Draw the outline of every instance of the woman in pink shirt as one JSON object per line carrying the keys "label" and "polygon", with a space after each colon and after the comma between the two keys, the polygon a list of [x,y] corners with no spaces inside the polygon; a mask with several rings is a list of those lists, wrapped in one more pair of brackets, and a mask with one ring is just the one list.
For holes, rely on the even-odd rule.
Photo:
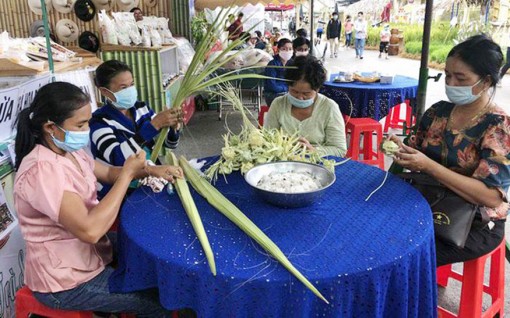
{"label": "woman in pink shirt", "polygon": [[351,16],[349,15],[347,15],[344,28],[345,32],[345,47],[348,48],[349,48],[351,44],[352,34],[353,22],[352,24]]}
{"label": "woman in pink shirt", "polygon": [[[26,242],[26,252],[24,281],[39,301],[50,307],[68,310],[86,310],[106,312],[132,312],[141,317],[164,317],[169,313],[160,305],[153,291],[142,291],[126,294],[109,293],[108,280],[113,270],[108,264],[112,261],[112,246],[106,234],[118,215],[121,204],[131,181],[149,174],[163,177],[172,182],[174,177],[183,177],[180,168],[171,166],[145,166],[145,153],[141,151],[127,159],[123,167],[110,167],[94,161],[83,149],[89,142],[89,121],[91,117],[90,98],[74,85],[62,82],[55,82],[42,87],[37,93],[30,107],[21,112],[18,119],[15,149],[17,171],[14,188],[14,200],[23,236]],[[108,194],[99,203],[96,193],[97,180],[114,184]]]}

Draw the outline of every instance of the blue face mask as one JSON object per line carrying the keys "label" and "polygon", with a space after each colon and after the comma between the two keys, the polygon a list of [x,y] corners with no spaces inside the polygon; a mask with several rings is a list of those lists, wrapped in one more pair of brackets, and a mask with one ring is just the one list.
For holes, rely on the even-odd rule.
{"label": "blue face mask", "polygon": [[121,109],[128,109],[134,106],[138,99],[138,95],[137,90],[135,86],[131,86],[114,93],[112,92],[116,100],[116,102],[112,101],[112,103],[116,108]]}
{"label": "blue face mask", "polygon": [[72,152],[77,151],[87,146],[89,142],[89,138],[90,130],[84,131],[71,131],[65,130],[59,126],[55,125],[66,134],[63,142],[54,137],[53,135],[51,136],[54,143],[58,148],[67,152]]}
{"label": "blue face mask", "polygon": [[481,79],[471,86],[455,86],[445,85],[445,91],[448,98],[451,102],[457,105],[465,105],[470,104],[477,100],[481,95],[483,91],[482,91],[477,95],[473,95],[472,88],[480,83],[483,80]]}
{"label": "blue face mask", "polygon": [[289,103],[294,106],[300,108],[307,108],[313,105],[314,101],[314,98],[304,100],[298,99],[294,97],[289,93],[288,92],[287,96]]}

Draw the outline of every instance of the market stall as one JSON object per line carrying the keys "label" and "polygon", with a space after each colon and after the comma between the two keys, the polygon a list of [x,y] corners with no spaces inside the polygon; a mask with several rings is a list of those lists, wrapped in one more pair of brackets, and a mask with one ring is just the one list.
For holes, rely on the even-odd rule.
{"label": "market stall", "polygon": [[[20,111],[30,105],[38,89],[51,81],[65,81],[77,85],[90,96],[93,110],[100,104],[93,77],[95,68],[105,60],[115,58],[124,61],[133,68],[141,99],[146,100],[157,112],[170,103],[180,84],[182,67],[187,65],[178,62],[177,50],[180,43],[190,43],[184,40],[169,43],[171,34],[168,28],[169,19],[151,17],[171,17],[170,3],[166,1],[136,0],[129,1],[101,0],[75,0],[57,1],[45,0],[46,15],[40,0],[7,0],[0,2],[0,93],[0,196],[0,317],[10,318],[15,316],[14,307],[15,293],[23,284],[24,260],[24,246],[12,200],[14,149],[13,141],[15,133],[13,128]],[[116,18],[132,18],[133,14],[129,12],[134,6],[142,9],[149,27],[151,43],[125,43],[126,38],[119,33],[115,44],[101,26],[100,16],[107,17],[117,24]],[[190,97],[185,104],[187,122],[193,114],[194,100]],[[142,27],[134,25],[140,27],[139,37],[144,39]],[[49,34],[47,43],[45,36],[46,29]],[[167,28],[159,27],[157,23],[164,24]]]}

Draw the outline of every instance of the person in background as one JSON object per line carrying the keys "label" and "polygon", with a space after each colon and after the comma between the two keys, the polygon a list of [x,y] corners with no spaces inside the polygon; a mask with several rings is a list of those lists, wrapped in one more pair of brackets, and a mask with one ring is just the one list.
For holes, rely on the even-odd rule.
{"label": "person in background", "polygon": [[240,50],[248,48],[251,46],[251,42],[250,41],[251,37],[250,33],[246,32],[242,32],[239,37],[240,41],[241,39],[242,41],[238,46],[234,47],[234,50]]}
{"label": "person in background", "polygon": [[[170,128],[164,144],[170,149],[175,149],[178,144],[183,115],[181,111],[176,108],[169,108],[156,114],[146,103],[138,100],[138,94],[135,86],[131,68],[123,62],[115,60],[110,60],[100,65],[96,70],[96,84],[102,96],[106,99],[106,103],[95,111],[90,122],[90,130],[91,150],[94,157],[104,163],[114,166],[122,166],[128,158],[142,149],[146,151],[149,157],[155,144],[155,139],[164,127]],[[110,185],[101,183],[99,196],[103,197],[110,189]],[[132,184],[132,188],[136,188],[136,184]]]}
{"label": "person in background", "polygon": [[[297,36],[300,37],[304,38],[308,40],[309,40],[307,30],[303,28],[301,28],[296,31]],[[319,56],[319,52],[316,47],[316,46],[310,46],[310,53],[314,56]],[[309,41],[310,44],[311,45],[311,42]]]}
{"label": "person in background", "polygon": [[308,33],[306,29],[302,28],[301,28],[296,31],[296,33],[297,37],[301,37],[308,38]]}
{"label": "person in background", "polygon": [[323,24],[321,23],[319,23],[317,28],[316,31],[316,38],[315,45],[319,45],[321,42],[321,40],[323,32]]}
{"label": "person in background", "polygon": [[338,19],[338,12],[333,12],[332,17],[328,23],[326,31],[326,35],[328,40],[330,44],[330,58],[337,57],[338,55],[338,50],[339,42],[341,34],[341,24]]}
{"label": "person in background", "polygon": [[[110,293],[108,281],[114,270],[110,265],[113,252],[112,242],[106,234],[116,219],[130,182],[134,179],[144,177],[150,174],[161,176],[170,181],[175,177],[182,178],[182,170],[177,167],[167,166],[147,167],[143,150],[129,156],[122,167],[113,167],[92,159],[84,149],[89,141],[89,121],[91,117],[90,98],[79,88],[67,82],[53,82],[40,88],[29,107],[21,111],[17,120],[17,132],[15,144],[16,161],[15,165],[16,173],[14,184],[14,203],[19,220],[20,228],[26,243],[24,270],[24,282],[39,302],[51,308],[76,311],[97,311],[111,313],[129,312],[141,317],[170,317],[170,313],[159,304],[157,292],[146,290],[129,293]],[[99,202],[97,198],[96,185],[97,180],[113,184],[111,191]]]}
{"label": "person in background", "polygon": [[282,36],[280,31],[277,28],[274,32],[274,34],[271,38],[270,40],[271,46],[276,47],[278,43]]}
{"label": "person in background", "polygon": [[267,106],[271,106],[274,99],[279,96],[286,94],[288,90],[287,83],[283,80],[285,71],[284,67],[291,58],[292,58],[293,54],[292,42],[286,38],[281,38],[277,44],[277,49],[278,53],[274,55],[273,60],[269,62],[265,70],[265,75],[274,78],[264,80],[264,95]]}
{"label": "person in background", "polygon": [[471,228],[464,248],[459,248],[445,243],[436,237],[436,248],[437,266],[475,259],[494,250],[503,241],[505,224],[510,206],[507,195],[510,184],[510,117],[503,108],[495,104],[493,100],[499,76],[499,69],[503,59],[501,48],[486,35],[476,35],[455,46],[448,54],[445,69],[445,83],[446,95],[450,101],[441,101],[431,106],[422,117],[416,135],[410,139],[409,147],[395,136],[389,137],[400,145],[400,149],[395,155],[395,163],[411,171],[419,171],[429,175],[464,199],[484,209],[492,221],[483,228]]}
{"label": "person in background", "polygon": [[235,15],[231,13],[230,15],[229,13],[225,22],[225,31],[228,31],[228,26],[230,26],[233,22],[234,24],[235,19]]}
{"label": "person in background", "polygon": [[299,133],[300,142],[310,150],[315,150],[321,155],[328,155],[341,157],[345,156],[347,150],[344,121],[338,105],[334,101],[319,93],[319,91],[326,79],[326,71],[319,60],[312,56],[299,56],[288,63],[290,67],[285,70],[285,78],[289,83],[289,89],[288,93],[275,99],[270,108],[263,127],[280,129],[289,134]]}
{"label": "person in background", "polygon": [[130,12],[133,13],[134,17],[136,22],[144,20],[143,19],[143,13],[141,9],[137,7],[135,7],[131,9]]}
{"label": "person in background", "polygon": [[263,50],[265,50],[267,45],[262,35],[261,31],[256,30],[255,33],[257,37],[256,43],[255,44],[255,48]]}
{"label": "person in background", "polygon": [[255,48],[257,43],[258,43],[258,35],[254,32],[250,33],[247,35],[249,36],[247,42],[246,42],[249,48]]}
{"label": "person in background", "polygon": [[380,52],[378,57],[381,58],[382,56],[383,50],[385,54],[385,58],[388,59],[388,47],[390,39],[391,34],[389,28],[389,24],[385,24],[383,28],[380,33],[380,39],[379,52]]}
{"label": "person in background", "polygon": [[238,15],[237,19],[228,26],[226,30],[229,34],[228,39],[233,41],[237,40],[243,31],[243,26],[242,19],[244,15],[241,11]]}
{"label": "person in background", "polygon": [[363,55],[364,51],[365,41],[367,33],[367,23],[364,19],[363,14],[363,12],[358,12],[358,15],[356,20],[354,23],[355,36],[355,40],[356,58],[358,58],[363,59]]}
{"label": "person in background", "polygon": [[292,43],[294,55],[293,57],[303,56],[307,56],[309,54],[310,50],[311,47],[310,42],[307,38],[302,37],[298,37],[292,41]]}
{"label": "person in background", "polygon": [[296,35],[296,22],[294,17],[290,20],[288,28],[289,28],[289,33],[291,37],[295,37]]}
{"label": "person in background", "polygon": [[352,40],[352,33],[353,25],[350,14],[349,16],[348,14],[345,21],[345,28],[344,26],[345,36],[345,47],[348,49],[350,47]]}

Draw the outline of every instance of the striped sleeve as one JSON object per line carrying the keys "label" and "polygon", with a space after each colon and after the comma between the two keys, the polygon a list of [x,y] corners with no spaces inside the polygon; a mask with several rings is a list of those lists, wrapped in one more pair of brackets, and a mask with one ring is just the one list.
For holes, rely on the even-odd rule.
{"label": "striped sleeve", "polygon": [[118,142],[119,139],[112,128],[105,124],[102,125],[96,122],[95,125],[100,125],[103,127],[95,127],[92,131],[91,139],[93,152],[96,157],[114,166],[122,166],[127,158],[141,149],[132,137],[122,142]]}
{"label": "striped sleeve", "polygon": [[144,141],[150,141],[154,139],[160,132],[152,125],[151,121],[155,114],[153,110],[151,109],[144,103],[142,107],[137,107],[135,116],[136,120],[136,124],[139,128],[138,131],[138,135],[143,138]]}

